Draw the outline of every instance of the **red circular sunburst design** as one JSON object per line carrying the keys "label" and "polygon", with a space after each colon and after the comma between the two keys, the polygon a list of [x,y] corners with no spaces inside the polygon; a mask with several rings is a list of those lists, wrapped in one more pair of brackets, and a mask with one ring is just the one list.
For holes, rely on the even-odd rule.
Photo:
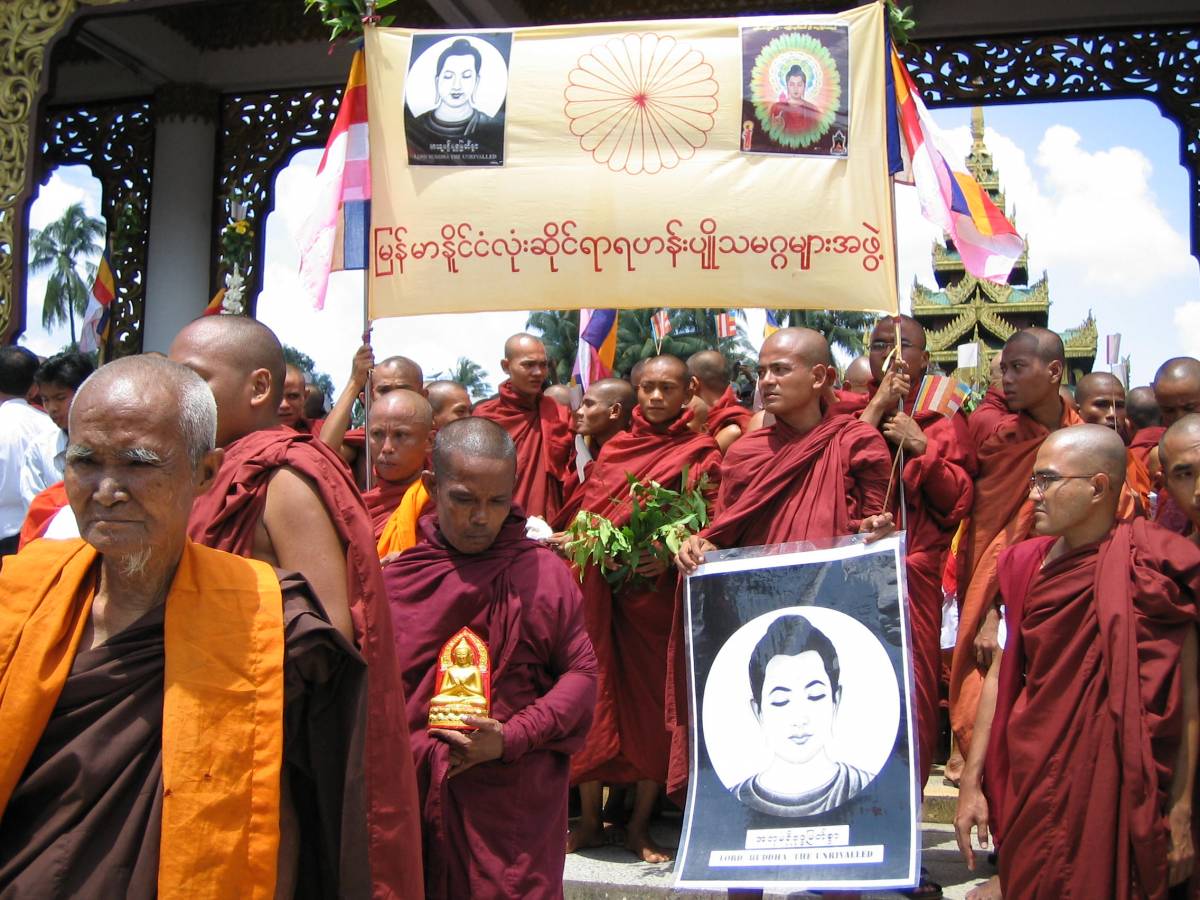
{"label": "red circular sunburst design", "polygon": [[645,33],[613,38],[582,56],[569,74],[565,95],[565,111],[571,133],[578,136],[581,148],[598,163],[615,172],[655,174],[693,156],[706,142],[709,131],[714,127],[718,88],[713,69],[700,52],[667,35]]}

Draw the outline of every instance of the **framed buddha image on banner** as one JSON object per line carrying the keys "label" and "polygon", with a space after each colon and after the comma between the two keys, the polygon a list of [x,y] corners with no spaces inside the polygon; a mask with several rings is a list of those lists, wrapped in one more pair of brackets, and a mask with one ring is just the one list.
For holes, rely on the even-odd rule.
{"label": "framed buddha image on banner", "polygon": [[688,580],[685,593],[691,734],[689,794],[676,872],[679,887],[879,890],[917,885],[920,847],[908,625],[906,611],[902,535],[869,545],[846,539],[824,549],[802,549],[794,545],[715,552]]}

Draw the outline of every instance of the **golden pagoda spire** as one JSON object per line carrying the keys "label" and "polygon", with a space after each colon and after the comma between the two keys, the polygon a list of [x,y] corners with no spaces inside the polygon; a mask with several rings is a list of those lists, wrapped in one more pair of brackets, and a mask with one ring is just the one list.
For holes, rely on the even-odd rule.
{"label": "golden pagoda spire", "polygon": [[984,118],[982,106],[976,106],[972,108],[971,119],[971,132],[973,141],[972,152],[984,149]]}

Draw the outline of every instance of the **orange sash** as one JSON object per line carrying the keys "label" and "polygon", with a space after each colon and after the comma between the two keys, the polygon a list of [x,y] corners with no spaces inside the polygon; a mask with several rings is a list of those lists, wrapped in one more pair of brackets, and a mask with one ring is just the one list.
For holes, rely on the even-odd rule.
{"label": "orange sash", "polygon": [[429,499],[429,495],[421,479],[417,479],[406,491],[397,508],[388,519],[384,526],[377,544],[377,550],[380,560],[390,553],[401,552],[417,544],[417,523]]}
{"label": "orange sash", "polygon": [[[158,888],[163,898],[274,897],[277,870],[284,697],[284,639],[281,591],[273,570],[265,564],[187,542],[166,602],[164,630],[163,803]],[[0,577],[0,732],[0,814],[7,804],[53,712],[87,626],[94,597],[95,549],[82,541],[36,541],[17,555],[6,559]]]}

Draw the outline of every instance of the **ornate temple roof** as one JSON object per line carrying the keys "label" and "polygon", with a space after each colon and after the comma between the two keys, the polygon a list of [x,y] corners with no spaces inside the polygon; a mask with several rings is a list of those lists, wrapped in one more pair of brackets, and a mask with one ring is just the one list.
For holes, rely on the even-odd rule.
{"label": "ornate temple roof", "polygon": [[[1028,283],[1028,248],[1016,263],[1007,283],[1001,284],[978,278],[967,272],[949,237],[943,242],[934,242],[931,253],[937,289],[930,289],[914,278],[911,296],[912,314],[925,328],[932,360],[947,371],[956,369],[959,345],[975,342],[988,354],[997,350],[1020,328],[1035,326],[1048,327],[1051,302],[1048,276],[1044,271],[1037,281]],[[982,107],[974,107],[971,122],[972,145],[965,160],[967,168],[1002,211],[1010,215],[993,160],[984,140],[984,119]],[[1090,313],[1087,320],[1078,327],[1060,330],[1066,349],[1072,383],[1082,374],[1090,371],[1095,360],[1098,336],[1095,320]]]}

